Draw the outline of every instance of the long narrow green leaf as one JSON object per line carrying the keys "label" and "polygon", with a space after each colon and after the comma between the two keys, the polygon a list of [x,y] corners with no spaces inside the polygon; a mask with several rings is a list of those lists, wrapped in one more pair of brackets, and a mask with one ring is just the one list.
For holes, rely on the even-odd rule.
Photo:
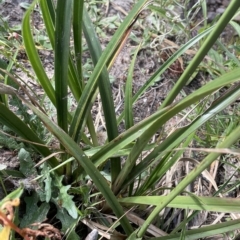
{"label": "long narrow green leaf", "polygon": [[67,108],[68,100],[68,93],[67,89],[68,85],[68,68],[69,48],[70,38],[71,20],[72,0],[58,0],[57,3],[56,17],[55,40],[55,55],[54,60],[55,60],[54,64],[55,70],[54,68],[55,86],[55,92],[57,115],[58,125],[66,132],[68,132],[68,122],[67,118],[68,114],[68,106]]}
{"label": "long narrow green leaf", "polygon": [[[8,66],[8,65],[4,60],[0,58],[0,69],[2,69],[6,70]],[[0,102],[5,103],[6,106],[5,98],[5,94],[0,94]],[[4,72],[3,74],[0,70],[0,76],[6,77],[7,76]]]}
{"label": "long narrow green leaf", "polygon": [[74,40],[75,56],[76,65],[78,73],[78,76],[81,80],[82,78],[82,25],[83,19],[82,21],[83,15],[83,11],[84,1],[74,0],[73,13],[73,36]]}
{"label": "long narrow green leaf", "polygon": [[[136,49],[131,62],[128,72],[127,80],[125,86],[125,99],[124,104],[125,122],[125,129],[128,129],[134,125],[133,112],[132,92],[132,88],[133,76],[134,68],[137,57],[138,52],[141,46],[141,42],[138,47]],[[133,184],[134,184],[133,182],[129,188],[130,189],[129,193],[130,195],[132,194]],[[114,180],[116,180],[115,178]]]}
{"label": "long narrow green leaf", "polygon": [[[240,199],[230,198],[208,197],[206,197],[190,195],[191,196],[178,196],[168,203],[167,207],[175,208],[195,210],[209,211],[229,213],[239,213],[240,211]],[[156,206],[163,201],[165,201],[167,197],[165,196],[137,196],[139,197],[135,197],[123,198],[119,199],[119,202],[125,205],[131,206],[142,205],[152,205]]]}
{"label": "long narrow green leaf", "polygon": [[[44,22],[47,32],[49,39],[53,49],[55,48],[55,43],[54,38],[55,40],[54,32],[55,16],[55,12],[53,8],[53,5],[52,0],[40,0],[39,3],[43,17]],[[53,10],[50,10],[51,9]]]}
{"label": "long narrow green leaf", "polygon": [[[56,8],[55,5],[56,1],[54,0],[46,0],[45,2],[47,3],[48,11],[50,15],[51,19],[53,23],[54,26],[55,24],[55,20],[56,16],[55,9]],[[41,1],[43,0],[39,0]]]}
{"label": "long narrow green leaf", "polygon": [[236,56],[228,50],[229,49],[225,46],[224,45],[220,40],[217,40],[216,43],[225,53],[227,57],[228,55],[229,59],[230,59],[235,62],[233,63],[236,64],[239,68],[240,66],[240,62],[237,56]]}
{"label": "long narrow green leaf", "polygon": [[133,108],[132,95],[132,85],[134,66],[136,61],[137,55],[138,52],[141,46],[141,43],[136,50],[134,54],[133,58],[131,62],[125,87],[125,99],[124,103],[125,121],[125,128],[128,129],[133,126],[134,122],[133,121],[133,111],[132,106]]}
{"label": "long narrow green leaf", "polygon": [[[133,145],[134,144],[129,144],[127,148],[122,149],[114,153],[113,157],[117,157],[126,156],[130,153],[131,149],[131,148]],[[92,148],[85,151],[84,151],[86,155],[90,158],[91,157],[99,151],[100,151],[103,146],[99,146],[97,147],[92,147]],[[148,144],[144,149],[144,151],[149,151],[153,149],[157,144],[158,143],[151,143],[153,144]]]}
{"label": "long narrow green leaf", "polygon": [[5,197],[2,199],[1,198],[0,206],[2,209],[3,205],[4,203],[5,205],[7,201],[12,200],[18,198],[20,198],[24,191],[23,187],[19,187],[19,188],[13,191]]}
{"label": "long narrow green leaf", "polygon": [[[98,78],[98,84],[102,102],[103,110],[105,118],[107,133],[108,137],[109,142],[118,136],[118,131],[115,111],[111,88],[108,71],[106,67],[104,67],[101,73]],[[86,9],[84,9],[83,20],[83,26],[85,37],[87,41],[90,52],[94,65],[96,66],[100,58],[102,53],[101,46],[94,29],[93,25],[89,16]],[[114,182],[121,169],[121,163],[120,158],[111,159],[111,178]]]}
{"label": "long narrow green leaf", "polygon": [[[75,0],[74,4],[77,4],[74,7],[73,32],[74,36],[75,54],[76,63],[79,77],[81,79],[82,85],[81,89],[83,89],[85,85],[82,72],[82,30],[85,30],[84,25],[85,20],[84,19],[89,16],[88,15],[87,11],[84,7],[83,0],[81,4],[80,5],[80,1],[76,0]],[[85,33],[86,38],[87,42],[90,46],[89,49],[90,49],[90,53],[94,63],[95,65],[98,60],[95,55],[101,55],[101,49],[98,38],[95,35],[95,31],[93,27],[91,25],[91,20],[89,19],[89,23],[87,28],[87,31],[84,31]],[[98,146],[99,145],[92,117],[89,111],[86,118],[86,122],[91,138],[91,140],[94,146]],[[91,43],[94,42],[94,48],[96,42],[96,49],[93,50],[95,51],[91,51]],[[89,38],[88,33],[93,36],[93,39]],[[90,109],[92,105],[92,103],[88,107],[90,111]],[[77,99],[78,102],[80,98],[80,95]],[[93,97],[92,102],[96,100]],[[82,137],[82,134],[79,136]],[[91,29],[90,31],[88,30]],[[77,137],[76,140],[77,142]]]}
{"label": "long narrow green leaf", "polygon": [[[8,64],[2,59],[0,57],[0,69],[2,69],[6,70],[8,68]],[[5,99],[5,94],[0,94],[0,102],[4,103],[7,107],[6,97]],[[0,70],[0,76],[2,75],[6,80],[7,75],[3,73],[2,74]]]}
{"label": "long narrow green leaf", "polygon": [[[13,60],[10,60],[10,61],[7,66],[6,69],[6,71],[10,73],[11,71],[12,73],[12,69],[14,62],[15,61],[19,51],[19,50],[18,48],[15,52],[14,57],[13,55]],[[10,77],[6,74],[5,76],[4,83],[8,85],[16,87],[15,86],[16,84],[12,82],[11,78],[8,78]],[[3,101],[5,105],[5,106],[9,107],[8,102],[8,96],[9,95],[5,94],[4,99],[4,101]]]}
{"label": "long narrow green leaf", "polygon": [[[151,175],[147,178],[139,189],[135,194],[136,195],[144,195],[145,191],[146,193],[148,189],[155,185],[155,182],[160,181],[158,180],[163,178],[162,177],[178,160],[182,154],[183,154],[184,150],[180,150],[173,154],[173,153],[168,154],[161,159],[161,161],[156,166],[151,173]],[[191,133],[183,143],[180,147],[184,148],[188,147],[190,143],[193,139],[194,135],[194,133]],[[147,166],[153,163],[152,158],[149,162]]]}
{"label": "long narrow green leaf", "polygon": [[48,78],[45,71],[43,67],[38,53],[35,46],[34,40],[32,34],[30,23],[30,16],[33,10],[35,5],[37,2],[37,0],[35,0],[30,6],[26,12],[23,19],[22,26],[22,34],[24,42],[25,49],[34,71],[39,81],[45,92],[53,104],[56,105],[54,90],[49,79]]}
{"label": "long narrow green leaf", "polygon": [[70,88],[73,95],[77,102],[79,100],[82,93],[83,85],[83,78],[82,80],[81,76],[78,76],[78,72],[74,63],[73,57],[70,55],[69,59],[68,76],[69,80],[68,85],[69,83],[69,88]]}
{"label": "long narrow green leaf", "polygon": [[42,120],[47,127],[57,138],[60,142],[65,148],[67,152],[71,155],[82,165],[86,172],[91,178],[100,192],[101,192],[105,199],[108,204],[119,219],[120,223],[127,235],[130,235],[133,231],[131,226],[127,219],[121,206],[118,202],[117,199],[109,187],[107,182],[94,165],[84,153],[81,149],[78,144],[74,142],[72,138],[56,125],[45,115],[31,104],[22,99],[27,106]]}

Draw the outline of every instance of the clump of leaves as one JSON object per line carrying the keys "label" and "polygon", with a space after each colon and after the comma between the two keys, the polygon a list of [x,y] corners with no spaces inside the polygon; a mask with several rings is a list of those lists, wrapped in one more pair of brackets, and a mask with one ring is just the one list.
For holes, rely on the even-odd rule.
{"label": "clump of leaves", "polygon": [[[197,161],[180,158],[184,151],[191,143],[197,130],[218,113],[238,99],[240,95],[239,84],[240,71],[237,67],[221,75],[190,94],[177,99],[183,88],[213,45],[240,5],[239,0],[232,0],[222,17],[214,25],[199,33],[178,49],[162,64],[134,95],[132,90],[134,67],[140,46],[135,50],[130,67],[125,87],[124,108],[120,116],[116,115],[108,71],[122,47],[143,10],[149,7],[156,10],[162,8],[161,4],[145,0],[140,0],[136,3],[118,28],[103,52],[88,13],[84,6],[84,1],[58,0],[55,5],[52,1],[39,0],[43,19],[54,54],[54,87],[47,75],[39,56],[32,33],[30,18],[37,1],[35,0],[27,10],[22,23],[22,35],[26,52],[38,82],[56,110],[56,120],[47,115],[41,104],[31,98],[31,93],[10,74],[2,70],[18,85],[18,89],[7,84],[0,83],[0,93],[12,99],[16,97],[30,113],[37,117],[37,122],[32,122],[44,129],[41,122],[60,145],[54,148],[45,144],[43,136],[26,120],[25,116],[20,117],[8,105],[9,101],[0,101],[0,121],[22,138],[32,145],[33,149],[43,157],[35,166],[37,170],[31,173],[40,186],[40,191],[25,199],[29,213],[38,205],[41,210],[30,221],[34,221],[39,216],[43,217],[52,213],[59,219],[67,239],[81,239],[76,230],[81,221],[92,228],[93,221],[97,222],[99,233],[106,238],[141,239],[178,239],[183,236],[195,239],[238,229],[239,219],[194,230],[188,230],[184,228],[199,211],[212,211],[232,213],[239,211],[239,200],[214,197],[203,197],[184,190],[202,173],[209,177],[207,169],[227,148],[230,154],[239,154],[230,148],[239,140],[240,128],[237,124],[221,141],[217,142],[216,148],[206,155],[196,167],[175,186],[156,188],[158,181],[166,182],[166,175],[178,161]],[[133,105],[162,75],[178,58],[203,38],[201,47],[181,75],[157,110],[147,118],[134,125]],[[203,106],[194,117],[189,118],[188,125],[173,129],[165,138],[150,142],[171,119],[195,108],[200,102]],[[107,141],[101,146],[98,141],[91,109],[98,93],[101,99],[107,135]],[[192,214],[180,219],[179,225],[168,231],[165,223],[169,215],[163,214],[160,222],[156,221],[162,211],[168,212],[167,207],[194,210]],[[86,80],[84,76],[82,62],[83,33],[95,68]],[[34,168],[27,154],[22,160],[21,171],[27,176],[27,168]],[[67,103],[70,94],[76,103],[76,107],[73,111]],[[125,128],[121,134],[118,133],[118,125],[124,120]],[[221,93],[220,88],[233,85],[228,91]],[[71,28],[73,33],[73,49],[70,48]],[[21,90],[28,93],[27,97],[21,94]],[[138,214],[140,209],[145,215]],[[53,204],[55,208],[48,208]]]}

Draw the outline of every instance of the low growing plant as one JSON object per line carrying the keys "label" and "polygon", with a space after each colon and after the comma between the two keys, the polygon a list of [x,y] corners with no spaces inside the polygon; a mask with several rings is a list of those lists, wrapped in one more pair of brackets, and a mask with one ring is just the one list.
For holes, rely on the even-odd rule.
{"label": "low growing plant", "polygon": [[[16,74],[0,69],[3,74],[8,76],[0,85],[1,100],[0,105],[0,122],[16,133],[19,137],[43,157],[35,164],[29,151],[22,150],[20,157],[20,170],[24,177],[32,177],[40,191],[25,199],[27,214],[20,222],[22,228],[34,222],[42,222],[53,213],[61,223],[61,230],[68,239],[81,239],[77,231],[81,221],[88,226],[94,226],[92,222],[97,222],[99,233],[113,239],[197,239],[238,229],[240,220],[234,220],[193,230],[184,229],[198,211],[211,211],[231,213],[239,212],[239,200],[216,197],[202,197],[186,191],[186,187],[207,169],[222,153],[239,154],[238,151],[229,150],[240,138],[240,125],[235,125],[227,136],[223,135],[222,140],[218,141],[214,149],[203,158],[189,174],[185,176],[177,186],[170,188],[167,195],[163,195],[165,187],[155,188],[156,185],[177,162],[182,160],[181,156],[194,138],[196,131],[220,112],[239,98],[240,94],[239,85],[240,69],[237,67],[219,76],[180,100],[176,100],[178,95],[214,44],[225,27],[230,21],[240,6],[239,0],[232,0],[225,12],[215,24],[195,36],[177,50],[163,63],[134,95],[132,91],[134,65],[141,45],[137,47],[130,66],[125,87],[124,109],[120,116],[116,116],[108,71],[118,52],[122,47],[142,11],[147,8],[154,9],[162,9],[155,1],[139,0],[125,18],[106,47],[103,52],[83,0],[57,0],[56,4],[50,0],[35,0],[27,10],[22,23],[22,35],[25,50],[37,79],[47,97],[56,109],[56,121],[49,117],[41,102],[33,98],[31,90],[25,85],[17,80]],[[134,125],[133,105],[147,90],[179,57],[201,40],[203,43],[156,112]],[[54,54],[54,83],[52,83],[42,65],[33,37],[30,21],[31,15],[38,1],[46,29]],[[9,99],[20,99],[22,105],[28,109],[42,127],[42,123],[50,135],[54,136],[59,145],[58,149],[46,144],[44,137],[23,116],[20,116],[9,106]],[[169,133],[164,140],[150,141],[166,123],[176,116],[203,104],[198,113],[186,126],[177,128]],[[99,91],[101,99],[107,135],[107,140],[103,145],[99,145],[91,109]],[[175,228],[164,232],[161,229],[167,219],[158,214],[167,207],[177,209],[195,210],[192,214],[185,216]],[[94,66],[93,71],[88,79],[83,78],[83,35],[83,31]],[[69,96],[77,102],[77,107],[72,111],[68,103]],[[125,130],[120,134],[117,126],[124,121]],[[71,28],[73,39],[73,49],[70,48]],[[228,91],[221,93],[222,87],[228,87]],[[9,84],[10,78],[18,87]],[[15,174],[5,169],[5,174]],[[145,216],[138,215],[139,211],[143,211]],[[40,209],[35,215],[36,205]],[[91,139],[87,138],[86,129]],[[107,229],[103,234],[102,229]]]}

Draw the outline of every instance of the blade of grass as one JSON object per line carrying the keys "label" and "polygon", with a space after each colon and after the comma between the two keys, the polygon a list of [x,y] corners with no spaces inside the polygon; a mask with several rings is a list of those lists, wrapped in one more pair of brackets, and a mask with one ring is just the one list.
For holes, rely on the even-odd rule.
{"label": "blade of grass", "polygon": [[[101,73],[98,78],[98,84],[102,102],[103,110],[105,118],[106,128],[109,142],[118,136],[118,131],[116,118],[114,105],[108,71],[106,67],[104,67]],[[91,57],[95,66],[96,66],[100,58],[102,53],[101,46],[96,34],[90,18],[88,14],[86,9],[84,9],[83,20],[83,24],[84,34],[87,41],[88,47],[90,51]],[[120,158],[111,159],[111,178],[113,182],[119,173],[121,169],[121,165]]]}
{"label": "blade of grass", "polygon": [[53,104],[56,105],[56,101],[53,87],[52,86],[50,80],[49,80],[43,67],[39,56],[35,46],[34,40],[31,31],[30,20],[30,16],[34,8],[34,7],[38,1],[36,0],[32,2],[32,3],[26,12],[23,19],[22,26],[22,34],[24,42],[25,49],[32,66],[35,73],[39,81],[45,92]]}
{"label": "blade of grass", "polygon": [[[153,186],[154,186],[155,182],[162,178],[162,177],[178,160],[182,154],[184,150],[181,150],[174,154],[175,153],[172,153],[168,154],[161,159],[160,163],[156,165],[156,166],[151,173],[151,175],[147,178],[139,189],[136,193],[136,195],[144,195],[144,191],[145,192]],[[184,142],[181,147],[184,148],[190,145],[188,144],[193,140],[194,134],[194,132],[190,134]],[[152,165],[152,159],[155,159],[153,158],[148,158]],[[148,163],[148,166],[150,166],[150,163]]]}
{"label": "blade of grass", "polygon": [[[166,111],[167,108],[158,112],[149,118],[139,124],[134,125],[134,126],[125,132],[121,134],[116,138],[110,142],[106,145],[100,150],[91,157],[92,162],[94,163],[96,167],[97,167],[109,158],[113,156],[115,152],[123,148],[127,145],[134,141],[137,138],[142,135],[143,131],[146,130],[150,123],[159,117],[159,115],[163,115],[161,114]],[[76,179],[78,175],[79,176],[84,173],[82,168],[80,167],[74,171],[73,175],[74,175]]]}
{"label": "blade of grass", "polygon": [[[57,3],[56,16],[55,39],[54,69],[55,87],[56,108],[57,112],[57,120],[59,127],[63,129],[68,134],[68,73],[69,51],[70,38],[71,22],[72,0],[58,0]],[[72,174],[71,163],[67,163],[64,167],[65,169],[66,179],[70,179]],[[66,161],[66,155],[61,155],[62,159]],[[64,146],[61,145],[61,148],[64,149]]]}
{"label": "blade of grass", "polygon": [[[133,144],[129,144],[127,147],[120,150],[114,153],[113,157],[127,156],[130,152],[131,150],[131,146],[132,148]],[[99,147],[94,147],[88,150],[84,151],[87,156],[90,157],[94,155],[96,153],[101,150],[102,146],[97,146]],[[153,149],[157,144],[155,143],[151,144],[148,144],[144,149],[144,151],[148,151]]]}
{"label": "blade of grass", "polygon": [[82,26],[83,22],[82,17],[83,19],[83,13],[84,1],[74,0],[73,13],[73,32],[74,44],[75,56],[76,66],[78,73],[78,77],[83,80],[82,73]]}
{"label": "blade of grass", "polygon": [[[73,29],[74,43],[75,55],[76,67],[79,81],[81,81],[80,88],[82,94],[82,88],[83,90],[85,84],[84,81],[82,71],[82,38],[83,22],[83,18],[85,14],[86,9],[84,9],[84,2],[82,1],[74,0],[73,23]],[[91,138],[92,142],[94,146],[98,146],[98,142],[95,129],[93,122],[93,120],[90,114],[88,114],[86,122]],[[77,102],[79,100],[81,95],[80,95],[76,98]]]}
{"label": "blade of grass", "polygon": [[54,71],[55,83],[55,91],[56,105],[58,125],[67,133],[68,131],[68,123],[67,119],[68,113],[68,106],[67,108],[68,100],[68,93],[67,89],[68,83],[68,68],[69,48],[70,38],[71,20],[72,0],[58,0],[57,3],[56,18],[55,41]]}
{"label": "blade of grass", "polygon": [[[14,64],[14,62],[15,59],[16,61],[17,54],[18,56],[19,49],[17,49],[13,57],[13,58],[14,60],[11,60],[10,61],[7,66],[6,69],[6,71],[10,73]],[[11,85],[11,78],[8,78],[10,77],[6,74],[4,79],[4,83],[8,85]],[[8,102],[8,95],[5,94],[4,98],[4,102],[5,106],[9,107]]]}
{"label": "blade of grass", "polygon": [[55,9],[54,0],[49,0],[43,1],[45,0],[40,0],[40,2],[46,2],[50,16],[54,26],[55,24],[55,16],[56,18],[55,13]]}
{"label": "blade of grass", "polygon": [[40,0],[39,3],[41,10],[44,22],[47,32],[51,45],[53,49],[55,48],[55,44],[54,40],[55,38],[54,33],[55,17],[55,9],[54,11],[52,0]]}
{"label": "blade of grass", "polygon": [[[83,78],[81,72],[81,66],[79,65],[82,59],[81,56],[81,41],[82,23],[81,19],[82,15],[82,11],[81,6],[82,8],[83,1],[78,1],[74,0],[74,5],[75,3],[73,14],[74,14],[73,19],[73,29],[74,39],[75,51],[76,67],[75,67],[73,59],[71,55],[69,56],[68,75],[68,83],[74,97],[77,102],[80,98],[84,84]],[[55,48],[55,35],[54,37],[55,28],[54,24],[55,20],[55,15],[56,15],[53,4],[51,0],[45,1],[46,0],[41,0],[40,5],[43,15],[43,17],[51,44],[54,50]],[[89,131],[91,135],[91,139],[96,147],[98,144],[93,122],[91,116],[88,116],[87,123]],[[82,133],[83,135],[84,142],[87,143],[86,140],[87,139],[84,133]],[[73,119],[69,113],[68,120]]]}
{"label": "blade of grass", "polygon": [[128,75],[125,87],[124,109],[125,117],[125,129],[128,129],[134,125],[133,118],[133,113],[132,109],[133,105],[132,98],[132,86],[133,76],[134,66],[136,61],[137,55],[140,49],[141,45],[140,43],[135,52],[132,60],[128,71]]}
{"label": "blade of grass", "polygon": [[230,52],[226,46],[224,46],[224,44],[219,40],[216,41],[216,42],[219,46],[225,53],[228,57],[234,61],[234,65],[235,63],[239,68],[240,66],[240,62],[238,58],[232,53]]}
{"label": "blade of grass", "polygon": [[[132,84],[133,78],[134,66],[136,61],[137,55],[141,46],[141,42],[138,47],[136,49],[132,59],[128,73],[128,75],[125,87],[125,99],[124,103],[125,121],[125,129],[128,129],[134,125],[133,116],[133,112],[132,107],[133,109],[132,96]],[[130,187],[131,191],[130,189],[129,194],[131,194],[133,187],[133,183]],[[113,182],[117,179],[115,178]]]}
{"label": "blade of grass", "polygon": [[[178,196],[168,203],[167,207],[175,208],[196,210],[207,211],[212,211],[228,213],[239,213],[240,211],[240,200],[238,199],[233,198],[229,198],[209,197],[195,196],[191,194],[190,196]],[[134,197],[120,198],[119,201],[121,203],[125,206],[140,205],[151,205],[156,206],[167,198],[167,196],[136,196],[138,197]]]}

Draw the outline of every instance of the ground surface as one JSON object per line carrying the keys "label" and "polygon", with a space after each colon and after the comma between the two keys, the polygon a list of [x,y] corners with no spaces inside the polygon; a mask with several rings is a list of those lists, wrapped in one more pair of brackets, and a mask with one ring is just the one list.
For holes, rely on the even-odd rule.
{"label": "ground surface", "polygon": [[[174,64],[162,77],[159,81],[150,88],[138,101],[134,106],[135,122],[142,120],[154,112],[165,98],[169,90],[178,79],[185,67],[184,63],[179,61]],[[172,54],[170,50],[162,50],[162,45],[155,43],[154,35],[139,53],[135,67],[133,87],[134,94],[161,64]],[[116,108],[122,111],[123,105],[123,90],[127,77],[130,60],[130,56],[138,44],[135,40],[130,39],[118,57],[110,72],[114,81],[112,85]],[[8,20],[10,27],[20,25],[25,9],[19,4],[28,1],[20,0],[6,0],[0,6],[0,15],[4,17],[8,16]],[[125,12],[128,12],[134,0],[115,0],[108,6],[102,6],[102,10],[106,12],[106,17],[117,15],[120,20],[125,17]],[[210,22],[217,14],[221,14],[230,1],[224,0],[213,1],[208,0],[208,18]],[[17,157],[13,150],[4,148],[0,148],[0,163],[6,165],[11,168],[17,166]],[[49,76],[53,76],[53,54],[47,49],[41,51],[41,55],[44,66],[47,71]],[[190,85],[183,88],[186,94],[194,90],[203,84],[208,80],[205,75],[199,74]],[[34,76],[27,76],[20,68],[15,70],[18,75],[37,89],[35,90],[41,95],[41,88],[40,90],[35,82]],[[40,18],[40,14],[37,11],[34,13],[33,24],[40,32],[42,28],[42,22]],[[177,36],[169,36],[168,42],[163,42],[168,48],[171,44],[179,46],[180,42]],[[19,55],[18,60],[31,72],[27,58],[25,54]],[[177,125],[179,119],[173,119],[170,125],[166,126],[164,132],[168,132]],[[142,36],[144,30],[139,26],[133,29],[134,36]],[[194,17],[198,23],[202,20],[202,13],[196,13]],[[105,35],[110,39],[114,31],[109,29]],[[96,128],[101,127],[103,124],[100,119],[96,124]],[[107,39],[102,39],[102,43],[103,49],[107,42]],[[208,216],[202,216],[199,222],[204,222]],[[192,58],[193,53],[185,56],[187,60]],[[190,6],[194,6],[194,1],[191,1]],[[94,110],[98,111],[97,107],[93,107]],[[179,16],[183,13],[179,11]],[[179,173],[180,175],[186,173]]]}

